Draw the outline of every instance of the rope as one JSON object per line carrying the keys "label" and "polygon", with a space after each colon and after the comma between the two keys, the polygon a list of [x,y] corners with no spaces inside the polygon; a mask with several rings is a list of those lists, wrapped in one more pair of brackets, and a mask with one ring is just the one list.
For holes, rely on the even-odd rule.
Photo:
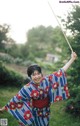
{"label": "rope", "polygon": [[72,53],[73,51],[73,50],[65,34],[63,31],[63,30],[60,23],[59,22],[56,15],[55,14],[49,2],[48,3],[48,4],[51,10],[57,21],[62,32],[68,45]]}

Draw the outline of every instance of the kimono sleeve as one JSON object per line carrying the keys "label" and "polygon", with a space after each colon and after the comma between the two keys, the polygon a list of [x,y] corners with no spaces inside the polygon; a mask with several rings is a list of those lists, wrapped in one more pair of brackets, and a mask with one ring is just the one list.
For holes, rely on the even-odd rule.
{"label": "kimono sleeve", "polygon": [[34,118],[33,117],[31,108],[28,103],[30,100],[30,92],[29,87],[25,86],[18,92],[18,94],[13,97],[5,106],[6,111],[7,111],[13,116],[21,123],[25,125],[30,125],[34,122]]}
{"label": "kimono sleeve", "polygon": [[59,101],[70,98],[70,96],[68,88],[67,79],[66,74],[63,69],[58,70],[60,71],[55,72],[52,74],[48,76],[49,80],[50,88],[49,94],[50,100],[51,103]]}

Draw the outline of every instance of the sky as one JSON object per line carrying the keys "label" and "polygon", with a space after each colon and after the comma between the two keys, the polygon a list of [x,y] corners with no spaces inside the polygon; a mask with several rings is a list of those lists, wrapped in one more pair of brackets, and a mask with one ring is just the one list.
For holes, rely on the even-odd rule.
{"label": "sky", "polygon": [[[48,0],[0,0],[0,24],[2,24],[2,25],[6,23],[6,24],[10,25],[11,29],[10,31],[10,35],[16,42],[17,43],[23,43],[21,44],[25,43],[26,39],[26,34],[30,28],[31,29],[33,27],[38,27],[36,26],[42,25],[46,26],[46,27],[50,25],[53,27],[57,26],[58,24],[58,22],[57,22],[55,17],[52,12],[52,11],[49,6],[50,4],[56,15],[63,17],[71,8],[72,4],[70,3],[59,3],[59,0],[50,0],[46,1]],[[49,1],[49,4],[48,5],[48,3]]]}

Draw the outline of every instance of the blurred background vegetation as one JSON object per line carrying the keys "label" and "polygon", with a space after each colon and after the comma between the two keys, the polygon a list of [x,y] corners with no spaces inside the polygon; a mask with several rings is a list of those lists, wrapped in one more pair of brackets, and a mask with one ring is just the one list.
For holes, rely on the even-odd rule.
{"label": "blurred background vegetation", "polygon": [[[26,71],[28,66],[32,64],[38,64],[42,67],[44,75],[48,74],[62,67],[70,58],[70,54],[71,54],[70,50],[62,33],[60,28],[58,26],[54,28],[51,26],[46,27],[41,25],[37,27],[34,27],[27,32],[26,35],[26,43],[24,44],[16,44],[16,42],[11,38],[8,35],[10,31],[10,26],[7,24],[2,25],[4,26],[0,25],[0,87],[20,87],[29,82],[29,78],[27,76]],[[61,21],[64,27],[64,31],[67,36],[68,40],[69,40],[71,45],[72,45],[73,50],[77,53],[78,57],[76,61],[75,61],[67,72],[67,75],[71,97],[66,103],[66,106],[65,111],[71,113],[72,116],[76,116],[80,117],[80,6],[73,6],[72,10],[69,12],[65,20],[61,18]],[[68,32],[68,36],[67,34]]]}

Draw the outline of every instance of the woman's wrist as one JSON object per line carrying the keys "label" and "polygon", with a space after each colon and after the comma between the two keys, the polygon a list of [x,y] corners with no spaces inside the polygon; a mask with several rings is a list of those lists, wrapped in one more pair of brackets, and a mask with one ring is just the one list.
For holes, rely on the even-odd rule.
{"label": "woman's wrist", "polygon": [[5,106],[2,107],[3,111],[5,110]]}
{"label": "woman's wrist", "polygon": [[0,107],[0,111],[2,112],[5,111],[5,107],[4,105],[1,109]]}

